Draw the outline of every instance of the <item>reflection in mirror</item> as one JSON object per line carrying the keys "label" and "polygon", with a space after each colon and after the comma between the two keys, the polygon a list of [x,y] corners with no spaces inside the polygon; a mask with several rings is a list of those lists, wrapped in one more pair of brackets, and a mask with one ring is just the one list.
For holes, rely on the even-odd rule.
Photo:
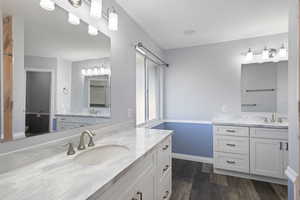
{"label": "reflection in mirror", "polygon": [[[3,66],[3,71],[14,77],[3,84],[3,88],[6,92],[2,99],[7,100],[5,109],[6,113],[3,117],[5,134],[0,137],[5,140],[15,139],[87,126],[108,121],[110,117],[110,81],[111,77],[110,58],[110,38],[101,33],[95,36],[88,35],[88,25],[81,21],[78,26],[68,23],[68,12],[57,6],[54,11],[49,12],[39,7],[39,1],[33,0],[20,1],[16,0],[2,0],[3,20],[9,16],[12,29],[11,34],[7,26],[3,25],[3,32],[10,34],[2,40],[4,44],[8,42],[7,38],[11,37],[13,41],[11,45],[13,51],[11,56],[14,61],[11,67],[5,62]],[[13,103],[13,108],[9,107]]]}
{"label": "reflection in mirror", "polygon": [[271,62],[259,64],[258,63],[252,64],[248,64],[242,65],[241,84],[241,96],[242,102],[241,104],[242,108],[242,112],[275,112],[285,114],[287,114],[288,88],[288,61],[282,61],[277,63]]}

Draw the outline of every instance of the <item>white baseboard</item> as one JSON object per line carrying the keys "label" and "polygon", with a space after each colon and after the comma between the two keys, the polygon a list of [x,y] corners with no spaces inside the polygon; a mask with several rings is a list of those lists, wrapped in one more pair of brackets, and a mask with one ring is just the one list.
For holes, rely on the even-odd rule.
{"label": "white baseboard", "polygon": [[206,121],[192,120],[177,120],[165,119],[161,121],[165,122],[169,122],[180,123],[189,123],[204,124],[212,124],[212,121]]}
{"label": "white baseboard", "polygon": [[205,157],[196,156],[184,154],[172,153],[172,157],[176,159],[179,159],[191,161],[205,163],[212,164],[213,162],[213,158]]}
{"label": "white baseboard", "polygon": [[13,133],[13,136],[14,140],[21,139],[25,138],[26,137],[24,132],[15,132],[17,133]]}

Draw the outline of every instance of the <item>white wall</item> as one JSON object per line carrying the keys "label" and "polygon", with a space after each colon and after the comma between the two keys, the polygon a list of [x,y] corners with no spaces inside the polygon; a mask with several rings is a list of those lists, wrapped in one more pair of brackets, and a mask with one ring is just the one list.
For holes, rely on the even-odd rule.
{"label": "white wall", "polygon": [[165,51],[167,59],[170,64],[169,68],[165,70],[165,100],[164,104],[165,110],[165,118],[179,120],[196,120],[211,121],[214,116],[221,112],[224,105],[230,113],[236,113],[240,114],[241,110],[241,94],[240,90],[241,70],[241,64],[244,58],[241,53],[246,51],[250,48],[259,50],[267,46],[270,48],[279,48],[283,42],[287,44],[288,38],[288,34],[279,34],[279,35],[234,41],[188,48],[169,50]]}
{"label": "white wall", "polygon": [[281,62],[277,63],[277,112],[280,113],[288,113],[288,62]]}
{"label": "white wall", "polygon": [[289,79],[289,104],[288,108],[289,112],[289,141],[290,145],[289,158],[289,166],[294,170],[299,173],[299,119],[298,115],[299,109],[298,105],[299,99],[299,0],[290,0],[289,3],[290,7],[289,18],[289,73],[288,71]]}
{"label": "white wall", "polygon": [[17,16],[13,16],[13,56],[14,54],[13,61],[13,100],[14,104],[13,109],[13,130],[14,138],[25,137],[25,84],[24,61],[24,21],[22,17]]}
{"label": "white wall", "polygon": [[[56,113],[65,113],[70,112],[71,108],[71,91],[72,71],[72,62],[70,61],[59,58],[58,60],[58,64],[56,76],[57,89],[56,92]],[[64,92],[64,88],[66,88],[68,92],[66,93]]]}

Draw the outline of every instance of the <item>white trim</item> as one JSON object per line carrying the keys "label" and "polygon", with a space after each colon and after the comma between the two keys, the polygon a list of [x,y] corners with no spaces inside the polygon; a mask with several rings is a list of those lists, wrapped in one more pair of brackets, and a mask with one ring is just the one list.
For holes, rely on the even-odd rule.
{"label": "white trim", "polygon": [[288,166],[285,172],[285,173],[289,179],[290,180],[294,183],[295,183],[298,177],[298,173],[293,169],[289,166]]}
{"label": "white trim", "polygon": [[168,122],[183,123],[190,123],[205,124],[212,124],[212,121],[205,121],[191,120],[172,120],[166,119],[162,121],[164,122]]}
{"label": "white trim", "polygon": [[21,139],[26,138],[25,133],[23,132],[15,132],[17,133],[13,133],[13,136],[14,140],[17,139]]}
{"label": "white trim", "polygon": [[195,156],[184,154],[172,153],[172,158],[186,160],[191,161],[204,163],[213,164],[213,158],[205,157]]}
{"label": "white trim", "polygon": [[[35,68],[25,67],[25,92],[26,90],[27,84],[26,86],[27,80],[27,72],[48,72],[51,74],[50,93],[50,108],[49,125],[49,132],[53,132],[53,120],[55,116],[55,110],[56,90],[56,78],[57,80],[56,74],[56,70],[51,68],[49,69]],[[25,120],[26,118],[26,112],[25,114]],[[26,103],[26,98],[25,101]],[[26,94],[25,95],[26,97]]]}
{"label": "white trim", "polygon": [[255,180],[260,181],[267,182],[284,185],[288,185],[288,183],[287,179],[274,178],[270,177],[263,176],[246,173],[231,171],[227,170],[219,169],[214,168],[213,172],[216,174],[224,175],[228,176],[232,176],[240,178]]}
{"label": "white trim", "polygon": [[[0,56],[0,77],[1,75],[0,81],[0,85],[1,89],[0,93],[1,97],[1,107],[0,111],[1,111],[0,115],[1,121],[1,125],[0,140],[3,139],[4,139],[4,99],[3,84],[4,86],[3,77],[3,60],[4,58],[3,53],[1,53]],[[0,52],[4,52],[3,51],[3,27],[2,12],[0,9],[0,18],[1,16],[0,25]]]}

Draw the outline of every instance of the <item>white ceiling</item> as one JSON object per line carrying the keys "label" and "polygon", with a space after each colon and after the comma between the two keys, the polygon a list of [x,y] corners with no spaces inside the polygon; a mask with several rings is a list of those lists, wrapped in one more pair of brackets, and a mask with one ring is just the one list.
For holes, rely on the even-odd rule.
{"label": "white ceiling", "polygon": [[2,9],[6,15],[13,15],[22,19],[24,19],[24,23],[25,55],[48,57],[57,57],[72,61],[79,61],[83,60],[101,58],[110,56],[110,40],[108,37],[101,33],[97,36],[90,36],[87,31],[88,25],[81,22],[80,26],[75,26],[68,23],[67,18],[67,12],[57,6],[54,12],[45,11],[39,7],[39,0],[28,0],[24,1],[16,0],[2,0]]}
{"label": "white ceiling", "polygon": [[177,48],[207,44],[241,39],[288,32],[288,0],[116,0],[126,11],[150,36],[158,45],[165,49]]}

